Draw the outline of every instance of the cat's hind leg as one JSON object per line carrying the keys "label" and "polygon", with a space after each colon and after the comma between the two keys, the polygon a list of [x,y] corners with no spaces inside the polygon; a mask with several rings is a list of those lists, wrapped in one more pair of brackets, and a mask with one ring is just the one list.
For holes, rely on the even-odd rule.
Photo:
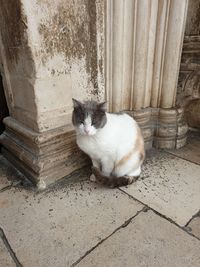
{"label": "cat's hind leg", "polygon": [[135,153],[135,154],[132,155],[131,158],[123,162],[123,164],[119,164],[115,167],[113,175],[117,176],[115,177],[120,177],[125,175],[130,176],[136,171],[136,174],[139,173],[139,170],[141,173],[139,155]]}
{"label": "cat's hind leg", "polygon": [[141,166],[139,166],[139,167],[130,172],[126,175],[125,176],[129,178],[129,184],[133,183],[133,182],[137,181],[137,180],[139,177],[141,173]]}
{"label": "cat's hind leg", "polygon": [[139,167],[133,170],[128,173],[128,176],[138,177],[141,173],[141,166],[139,166]]}

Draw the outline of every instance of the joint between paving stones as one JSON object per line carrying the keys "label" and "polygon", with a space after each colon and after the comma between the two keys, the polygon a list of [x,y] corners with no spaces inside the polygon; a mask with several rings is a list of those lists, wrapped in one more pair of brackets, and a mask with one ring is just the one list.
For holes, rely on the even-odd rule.
{"label": "joint between paving stones", "polygon": [[172,152],[164,150],[165,152],[173,156],[186,161],[194,164],[198,166],[200,166],[200,164],[199,164],[195,162],[180,156],[180,155],[173,154]]}
{"label": "joint between paving stones", "polygon": [[199,216],[200,211],[197,212],[189,221],[185,226],[181,226],[179,225],[170,218],[160,213],[147,205],[133,197],[133,196],[129,194],[125,191],[122,191],[124,190],[120,188],[118,189],[129,196],[129,197],[145,206],[144,208],[146,208],[146,211],[151,210],[156,214],[164,219],[177,226],[177,227],[185,232],[196,239],[200,241],[200,238],[196,236],[190,232],[188,231],[187,226],[192,219],[198,216]]}
{"label": "joint between paving stones", "polygon": [[3,242],[11,257],[15,263],[16,265],[16,267],[23,267],[22,265],[19,261],[16,255],[7,239],[5,234],[2,228],[0,226],[0,238],[1,238]]}
{"label": "joint between paving stones", "polygon": [[141,210],[137,211],[137,213],[133,216],[131,217],[127,220],[121,225],[117,228],[109,235],[103,239],[90,249],[87,251],[86,251],[84,255],[80,257],[77,261],[72,264],[71,267],[74,267],[79,263],[88,255],[95,249],[105,241],[108,239],[117,232],[121,229],[127,227],[135,217],[136,217],[142,212],[146,212],[146,207],[143,207]]}

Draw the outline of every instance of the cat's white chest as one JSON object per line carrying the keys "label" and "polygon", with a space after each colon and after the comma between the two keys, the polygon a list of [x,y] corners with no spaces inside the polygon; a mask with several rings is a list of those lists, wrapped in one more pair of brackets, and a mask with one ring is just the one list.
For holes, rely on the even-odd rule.
{"label": "cat's white chest", "polygon": [[89,137],[85,136],[82,136],[77,138],[77,143],[80,149],[82,150],[92,158],[94,158],[98,159],[105,149],[104,148],[104,144],[98,140],[97,140],[94,138]]}

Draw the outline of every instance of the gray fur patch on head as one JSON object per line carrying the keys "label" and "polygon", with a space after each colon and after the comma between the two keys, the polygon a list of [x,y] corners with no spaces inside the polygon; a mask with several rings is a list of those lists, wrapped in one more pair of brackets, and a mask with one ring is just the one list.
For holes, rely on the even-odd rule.
{"label": "gray fur patch on head", "polygon": [[89,116],[90,116],[92,121],[92,125],[97,129],[102,128],[104,127],[107,121],[106,114],[106,104],[105,102],[101,103],[97,103],[96,101],[86,101],[83,103],[80,102],[80,101],[73,99],[72,98],[73,102],[74,108],[72,116],[72,122],[74,126],[78,126],[83,123],[84,123],[84,120]]}

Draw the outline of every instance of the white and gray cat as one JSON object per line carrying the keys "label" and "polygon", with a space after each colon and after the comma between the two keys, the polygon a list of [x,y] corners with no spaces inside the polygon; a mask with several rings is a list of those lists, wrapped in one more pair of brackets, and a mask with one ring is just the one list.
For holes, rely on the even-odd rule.
{"label": "white and gray cat", "polygon": [[144,145],[144,141],[139,127],[134,119],[125,113],[115,114],[106,112],[106,103],[98,103],[94,101],[87,101],[83,103],[77,100],[73,99],[73,104],[74,108],[72,116],[72,121],[76,131],[77,137],[77,143],[80,149],[86,153],[91,158],[93,165],[93,173],[90,178],[93,181],[97,180],[112,187],[127,185],[133,182],[141,173],[141,166],[144,160],[145,154]]}

